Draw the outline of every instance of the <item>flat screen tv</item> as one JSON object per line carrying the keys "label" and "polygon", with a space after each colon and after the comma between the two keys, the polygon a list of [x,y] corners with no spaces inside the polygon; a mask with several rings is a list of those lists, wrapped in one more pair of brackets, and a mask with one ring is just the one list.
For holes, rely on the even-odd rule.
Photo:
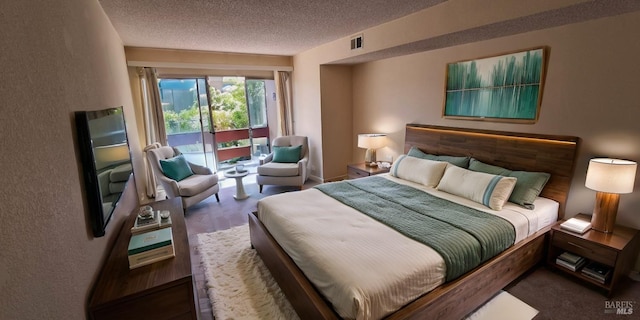
{"label": "flat screen tv", "polygon": [[75,116],[78,144],[80,154],[89,213],[89,218],[92,230],[95,237],[105,236],[106,227],[120,199],[129,178],[133,173],[129,146],[124,118],[123,107],[117,107],[95,111],[81,111],[75,112]]}

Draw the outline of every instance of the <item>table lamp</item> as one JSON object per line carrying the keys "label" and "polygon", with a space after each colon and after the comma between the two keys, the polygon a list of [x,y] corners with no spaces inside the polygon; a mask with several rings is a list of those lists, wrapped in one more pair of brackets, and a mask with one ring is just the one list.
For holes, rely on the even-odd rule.
{"label": "table lamp", "polygon": [[376,166],[376,149],[384,147],[386,144],[386,134],[358,134],[358,148],[367,148],[365,155],[365,166]]}
{"label": "table lamp", "polygon": [[614,228],[619,201],[619,194],[631,193],[633,190],[637,165],[634,161],[604,158],[596,158],[590,160],[587,172],[585,186],[590,189],[597,191],[596,196],[596,201],[591,221],[592,229],[606,233],[612,233]]}

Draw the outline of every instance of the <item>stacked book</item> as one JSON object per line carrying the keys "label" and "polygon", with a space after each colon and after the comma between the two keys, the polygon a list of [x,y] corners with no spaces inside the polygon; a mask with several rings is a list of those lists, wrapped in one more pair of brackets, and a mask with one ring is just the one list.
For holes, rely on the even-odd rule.
{"label": "stacked book", "polygon": [[576,271],[586,263],[586,258],[582,257],[569,252],[564,252],[556,258],[556,264],[572,271]]}
{"label": "stacked book", "polygon": [[132,235],[128,247],[128,252],[129,268],[132,269],[170,258],[174,257],[175,253],[173,244],[172,227],[168,227],[147,232]]}
{"label": "stacked book", "polygon": [[160,211],[153,211],[152,215],[148,217],[144,217],[140,216],[136,217],[134,224],[131,229],[131,234],[138,234],[144,232],[155,230],[163,228],[170,227],[172,223],[170,215],[167,215],[166,218],[161,217]]}
{"label": "stacked book", "polygon": [[605,265],[592,261],[585,266],[582,270],[582,274],[589,278],[594,280],[599,283],[604,284],[610,275],[611,273],[611,268]]}

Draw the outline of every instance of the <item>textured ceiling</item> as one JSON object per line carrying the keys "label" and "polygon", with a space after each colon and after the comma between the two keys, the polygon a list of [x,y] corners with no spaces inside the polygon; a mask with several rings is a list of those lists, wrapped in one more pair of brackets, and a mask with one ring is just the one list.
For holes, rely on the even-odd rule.
{"label": "textured ceiling", "polygon": [[[366,29],[441,3],[446,0],[319,0],[313,1],[293,0],[98,0],[126,46],[279,55],[294,55],[306,50],[343,37],[354,35]],[[593,0],[562,8],[479,27],[348,58],[334,63],[357,63],[478,41],[573,23],[640,10],[640,0]]]}
{"label": "textured ceiling", "polygon": [[339,38],[352,35],[367,28],[402,17],[425,8],[444,2],[446,0],[319,0],[313,1],[293,0],[132,0],[98,0],[126,46],[213,51],[226,52],[283,55],[293,55]]}

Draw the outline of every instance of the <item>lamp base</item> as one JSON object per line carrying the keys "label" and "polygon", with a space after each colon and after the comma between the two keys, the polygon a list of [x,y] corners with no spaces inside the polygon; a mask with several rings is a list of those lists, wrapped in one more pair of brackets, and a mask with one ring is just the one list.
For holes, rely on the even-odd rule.
{"label": "lamp base", "polygon": [[365,158],[365,165],[370,167],[374,167],[377,166],[376,159],[376,150],[371,148],[367,148],[369,149],[366,149]]}
{"label": "lamp base", "polygon": [[600,192],[596,192],[596,202],[591,220],[592,228],[597,231],[605,233],[612,233],[614,229],[618,207],[619,201],[619,194]]}

